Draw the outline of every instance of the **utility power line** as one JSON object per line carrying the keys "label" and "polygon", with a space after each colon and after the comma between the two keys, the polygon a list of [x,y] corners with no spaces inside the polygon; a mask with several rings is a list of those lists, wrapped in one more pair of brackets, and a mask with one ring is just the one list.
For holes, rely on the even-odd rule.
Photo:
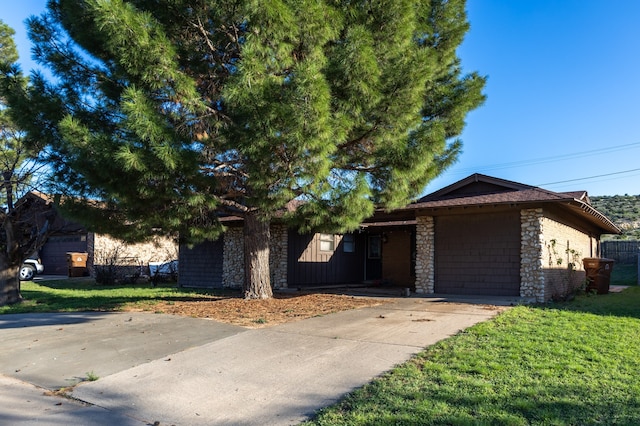
{"label": "utility power line", "polygon": [[615,172],[604,174],[587,177],[571,179],[569,180],[559,181],[535,185],[540,187],[559,184],[565,183],[585,180],[611,176],[640,171],[640,168],[633,169],[624,171]]}
{"label": "utility power line", "polygon": [[640,142],[621,145],[573,153],[570,153],[532,159],[520,160],[511,162],[499,163],[477,167],[469,167],[450,172],[450,174],[465,174],[474,173],[479,170],[486,171],[495,170],[541,164],[559,161],[569,160],[610,153],[627,150],[628,149],[640,148]]}

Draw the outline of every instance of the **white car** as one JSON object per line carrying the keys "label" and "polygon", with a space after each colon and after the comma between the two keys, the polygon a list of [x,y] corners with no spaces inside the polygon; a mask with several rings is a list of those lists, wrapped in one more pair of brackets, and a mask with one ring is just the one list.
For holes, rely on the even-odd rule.
{"label": "white car", "polygon": [[33,279],[36,274],[42,274],[44,270],[44,266],[39,259],[35,259],[29,258],[24,261],[22,267],[20,268],[19,275],[20,280],[24,281],[28,281]]}
{"label": "white car", "polygon": [[177,260],[158,262],[149,261],[149,271],[151,277],[162,276],[170,276],[176,274],[178,271],[178,262]]}

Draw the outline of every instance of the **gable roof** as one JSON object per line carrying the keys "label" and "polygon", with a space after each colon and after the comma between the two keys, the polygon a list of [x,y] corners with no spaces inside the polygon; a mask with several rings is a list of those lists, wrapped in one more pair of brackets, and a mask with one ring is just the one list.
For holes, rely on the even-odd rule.
{"label": "gable roof", "polygon": [[404,211],[430,210],[486,206],[521,206],[525,208],[547,204],[554,204],[569,210],[601,229],[603,233],[621,234],[621,230],[604,215],[592,207],[586,191],[579,191],[558,193],[541,188],[476,173],[455,183],[429,194],[399,210]]}
{"label": "gable roof", "polygon": [[60,215],[56,207],[56,196],[49,195],[35,190],[31,190],[25,194],[16,201],[16,205],[21,203],[34,202],[40,204],[42,210],[51,210],[56,213],[53,217],[53,222],[49,225],[53,235],[65,235],[86,233],[87,231],[83,225],[65,218]]}
{"label": "gable roof", "polygon": [[502,193],[506,192],[521,191],[536,188],[532,186],[493,177],[476,173],[446,187],[427,195],[419,200],[417,203],[440,199],[459,198],[467,196],[482,194]]}
{"label": "gable roof", "polygon": [[583,198],[585,191],[559,193],[532,186],[479,174],[474,174],[453,184],[427,195],[411,205],[422,208],[433,207],[474,206],[486,204],[507,204],[529,202],[543,202],[569,200],[578,200]]}

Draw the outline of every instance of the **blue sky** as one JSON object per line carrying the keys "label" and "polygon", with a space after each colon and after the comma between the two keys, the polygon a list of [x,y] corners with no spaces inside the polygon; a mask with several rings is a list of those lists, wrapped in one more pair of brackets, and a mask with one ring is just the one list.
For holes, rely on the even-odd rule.
{"label": "blue sky", "polygon": [[[488,76],[485,104],[470,114],[463,135],[464,151],[457,163],[425,188],[424,193],[432,192],[476,172],[558,191],[587,190],[590,195],[640,194],[640,83],[638,77],[640,73],[640,0],[467,0],[467,10],[471,28],[459,50],[464,70]],[[34,68],[23,22],[26,17],[44,11],[46,0],[3,0],[0,18],[15,29],[23,70]]]}

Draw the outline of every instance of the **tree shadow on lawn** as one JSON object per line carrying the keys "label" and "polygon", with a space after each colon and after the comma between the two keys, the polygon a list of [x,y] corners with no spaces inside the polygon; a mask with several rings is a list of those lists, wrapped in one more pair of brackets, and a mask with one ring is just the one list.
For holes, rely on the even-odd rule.
{"label": "tree shadow on lawn", "polygon": [[160,301],[169,302],[188,301],[217,301],[241,297],[240,291],[233,291],[223,290],[217,291],[176,288],[174,284],[154,288],[149,285],[124,285],[110,286],[98,285],[91,281],[76,281],[62,280],[58,281],[39,282],[36,286],[23,285],[21,292],[23,299],[21,303],[5,307],[0,313],[9,314],[96,311],[94,312],[115,311],[121,311],[125,305],[134,305],[140,303]]}
{"label": "tree shadow on lawn", "polygon": [[583,294],[568,302],[560,302],[547,305],[548,308],[589,313],[605,316],[614,316],[623,317],[640,318],[640,287],[634,286],[626,289],[618,293],[610,293],[601,295],[591,294]]}
{"label": "tree shadow on lawn", "polygon": [[[108,285],[99,284],[92,280],[75,281],[71,280],[55,280],[50,281],[40,281],[36,283],[40,286],[58,290],[68,290],[113,291],[121,290],[124,292],[140,290],[141,291],[147,290],[161,292],[166,290],[166,294],[159,294],[154,298],[168,301],[212,301],[228,299],[244,298],[243,290],[238,288],[213,288],[181,287],[177,286],[175,282],[171,283],[164,283],[154,286],[149,283],[124,284]],[[282,291],[282,289],[274,289],[273,296],[274,299],[293,299],[314,294],[329,294],[353,296],[348,292],[315,290],[311,289],[299,289],[295,291]],[[370,293],[365,293],[361,296],[373,297]],[[22,293],[28,293],[33,290],[23,290]],[[171,296],[172,292],[178,293],[181,295]]]}
{"label": "tree shadow on lawn", "polygon": [[173,293],[180,293],[183,297],[190,298],[184,294],[192,294],[196,297],[206,298],[211,297],[227,298],[232,297],[240,297],[241,293],[240,290],[230,289],[189,288],[177,286],[175,282],[163,283],[154,286],[150,283],[143,283],[121,284],[109,285],[96,283],[95,280],[84,280],[80,281],[68,280],[59,280],[57,281],[40,281],[36,283],[39,286],[57,290],[76,290],[80,291],[85,290],[97,292],[103,291],[108,292],[115,292],[122,291],[123,294],[136,291],[154,293],[159,297],[163,297],[163,291],[168,297]]}

